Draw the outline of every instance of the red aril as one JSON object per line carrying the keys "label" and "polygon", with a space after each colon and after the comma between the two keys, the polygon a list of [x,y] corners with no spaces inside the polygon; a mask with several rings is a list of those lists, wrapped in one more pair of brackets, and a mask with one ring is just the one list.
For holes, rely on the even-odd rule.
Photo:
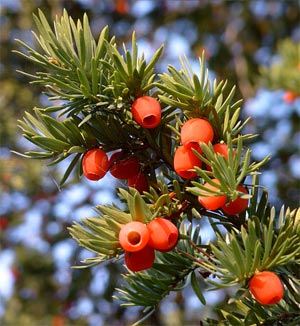
{"label": "red aril", "polygon": [[197,174],[195,171],[191,171],[195,166],[200,167],[201,167],[202,163],[200,159],[193,153],[192,149],[187,148],[183,146],[179,146],[176,150],[175,152],[174,159],[174,169],[176,173],[180,176],[185,179],[191,179],[197,176]]}
{"label": "red aril", "polygon": [[160,104],[155,98],[148,96],[143,96],[138,98],[133,102],[132,106],[131,111],[133,118],[138,124],[144,128],[149,129],[155,128],[156,127],[160,124],[161,118],[161,108]]}
{"label": "red aril", "polygon": [[199,118],[194,118],[185,122],[181,128],[181,142],[184,147],[189,148],[193,148],[201,152],[201,149],[199,145],[199,142],[203,142],[207,144],[212,141],[214,137],[214,133],[213,129],[211,125],[207,120]]}
{"label": "red aril", "polygon": [[122,179],[127,179],[135,176],[139,173],[140,169],[140,165],[138,159],[134,156],[126,156],[123,151],[119,151],[119,152],[114,153],[109,160],[110,172],[115,178]]}
{"label": "red aril", "polygon": [[149,232],[146,225],[143,223],[137,221],[133,221],[126,224],[122,226],[122,227],[119,234],[119,242],[122,248],[126,251],[134,252],[138,251],[142,249],[148,244],[149,238]]}
{"label": "red aril", "polygon": [[[213,195],[212,193],[208,192],[206,192],[207,196],[198,196],[198,200],[199,202],[205,209],[210,210],[215,210],[221,208],[226,202],[226,196],[224,195]],[[204,183],[204,187],[209,190],[217,191],[220,189],[216,186],[214,186],[208,183]],[[213,182],[220,184],[220,181],[217,179],[212,179]]]}
{"label": "red aril", "polygon": [[104,177],[108,171],[109,165],[107,154],[102,150],[98,148],[99,149],[92,149],[88,151],[85,153],[82,161],[82,165],[83,173],[87,179],[91,180],[96,181]]}
{"label": "red aril", "polygon": [[149,233],[150,237],[149,242],[149,246],[157,250],[165,252],[172,250],[176,246],[178,239],[179,233],[177,227],[170,221],[166,219],[158,217],[151,221],[147,226]]}
{"label": "red aril", "polygon": [[[230,215],[234,215],[239,214],[246,210],[248,206],[248,199],[244,199],[240,197],[238,197],[238,198],[222,206],[222,210],[227,214]],[[243,192],[244,194],[248,194],[248,192],[246,188],[240,185],[238,187],[239,192]]]}
{"label": "red aril", "polygon": [[262,305],[270,305],[278,303],[283,297],[284,293],[284,288],[282,283],[280,279],[274,272],[267,271],[263,271],[255,274],[250,280],[249,285],[249,289],[254,298]]}
{"label": "red aril", "polygon": [[138,174],[127,180],[129,188],[130,187],[132,187],[139,191],[141,193],[142,193],[149,190],[149,186],[148,181],[145,175],[141,172],[138,173]]}
{"label": "red aril", "polygon": [[151,268],[155,259],[155,253],[154,249],[148,246],[145,247],[139,251],[135,252],[125,252],[125,263],[128,269],[134,272],[136,272],[147,269]]}

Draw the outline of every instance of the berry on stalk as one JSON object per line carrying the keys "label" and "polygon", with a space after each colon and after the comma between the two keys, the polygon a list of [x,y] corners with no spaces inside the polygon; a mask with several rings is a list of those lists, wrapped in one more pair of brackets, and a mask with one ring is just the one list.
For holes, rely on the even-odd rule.
{"label": "berry on stalk", "polygon": [[109,160],[110,172],[115,178],[120,179],[126,179],[131,178],[135,176],[139,173],[140,167],[140,165],[138,159],[134,156],[127,157],[125,156],[123,151],[120,151],[113,154],[112,155]]}
{"label": "berry on stalk", "polygon": [[155,128],[160,124],[161,118],[161,108],[160,104],[155,98],[148,96],[143,96],[138,98],[133,102],[131,110],[132,115],[134,120],[142,127],[147,129],[151,129]]}
{"label": "berry on stalk", "polygon": [[203,142],[207,144],[212,141],[214,137],[214,133],[213,129],[211,125],[207,120],[199,118],[194,118],[185,122],[181,128],[181,142],[184,147],[189,148],[193,148],[200,152],[202,152],[200,147],[199,142]]}
{"label": "berry on stalk", "polygon": [[200,167],[201,167],[202,163],[200,159],[192,152],[192,149],[189,149],[183,146],[179,146],[176,150],[175,152],[174,159],[174,169],[178,175],[185,179],[191,179],[197,176],[197,172],[191,171],[195,166]]}
{"label": "berry on stalk", "polygon": [[106,175],[107,172],[109,167],[109,163],[107,155],[104,151],[98,148],[96,149],[92,149],[86,152],[83,157],[82,164],[83,173],[87,179],[94,181],[96,181],[102,178]]}
{"label": "berry on stalk", "polygon": [[149,239],[149,232],[146,225],[142,223],[137,221],[133,221],[126,224],[122,226],[122,227],[119,234],[119,242],[121,246],[125,251],[134,252],[139,251],[145,247],[148,243]]}
{"label": "berry on stalk", "polygon": [[284,288],[282,283],[279,277],[273,272],[268,271],[264,271],[256,274],[250,279],[249,285],[249,289],[254,298],[262,305],[270,305],[278,303],[283,297],[284,293]]}
{"label": "berry on stalk", "polygon": [[[198,196],[198,200],[199,202],[205,209],[210,210],[215,210],[221,208],[226,202],[226,196],[224,195],[214,195],[210,192],[206,192],[208,193],[204,193],[208,196]],[[218,187],[212,185],[208,183],[204,183],[204,187],[209,190],[218,191]],[[213,182],[220,184],[220,181],[217,179],[212,179]]]}
{"label": "berry on stalk", "polygon": [[128,187],[132,187],[139,191],[141,193],[142,193],[149,190],[149,186],[148,181],[145,175],[141,172],[138,173],[138,174],[132,177],[127,180],[128,186]]}
{"label": "berry on stalk", "polygon": [[[230,215],[234,215],[239,214],[246,210],[246,209],[248,206],[248,199],[244,199],[240,197],[238,197],[238,198],[222,206],[222,210],[227,214]],[[243,194],[248,194],[248,192],[246,188],[241,185],[239,185],[237,189],[238,189],[238,191],[245,193]]]}
{"label": "berry on stalk", "polygon": [[177,227],[170,221],[166,219],[158,217],[151,221],[147,226],[149,233],[150,237],[149,242],[149,246],[157,250],[165,252],[172,250],[176,246],[178,239],[178,235],[179,235]]}
{"label": "berry on stalk", "polygon": [[155,259],[155,253],[154,249],[150,247],[147,244],[147,246],[140,250],[141,251],[134,252],[130,252],[126,251],[125,254],[125,263],[128,269],[134,272],[136,272],[147,269],[151,268]]}

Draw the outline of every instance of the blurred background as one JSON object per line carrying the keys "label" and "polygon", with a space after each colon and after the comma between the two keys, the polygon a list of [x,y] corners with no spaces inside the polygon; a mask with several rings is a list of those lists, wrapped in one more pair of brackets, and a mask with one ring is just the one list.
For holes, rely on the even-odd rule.
{"label": "blurred background", "polygon": [[[17,127],[17,121],[25,111],[48,103],[39,86],[29,84],[29,80],[15,70],[35,71],[35,66],[12,53],[16,46],[14,39],[18,38],[34,46],[32,14],[40,7],[50,20],[61,13],[65,7],[73,18],[81,18],[84,12],[88,14],[92,30],[96,38],[105,25],[109,26],[111,34],[115,34],[120,42],[129,42],[132,31],[136,30],[139,48],[149,58],[161,43],[165,43],[165,52],[158,69],[164,71],[169,63],[178,67],[178,56],[185,54],[197,70],[197,57],[205,50],[211,75],[220,79],[228,79],[230,85],[237,85],[237,98],[244,97],[243,115],[253,117],[245,132],[259,133],[258,137],[252,142],[253,158],[259,160],[269,153],[273,157],[264,170],[260,180],[270,191],[270,202],[278,208],[283,204],[294,207],[299,204],[300,166],[300,97],[291,103],[283,101],[284,89],[270,89],[265,86],[259,72],[261,66],[267,66],[279,59],[275,48],[281,40],[289,38],[294,42],[300,42],[300,6],[297,0],[283,1],[160,0],[0,0],[1,7],[0,30],[0,74],[0,245],[0,325],[51,325],[55,326],[72,325],[129,325],[141,315],[140,309],[134,308],[127,309],[120,307],[120,303],[112,299],[114,288],[120,282],[119,275],[123,270],[122,266],[107,264],[84,270],[70,269],[91,254],[79,248],[69,236],[66,228],[75,220],[93,215],[92,207],[99,204],[116,202],[115,191],[116,181],[108,175],[99,184],[83,180],[76,184],[69,183],[64,189],[58,189],[57,182],[63,166],[50,169],[44,162],[28,160],[11,153],[10,150],[24,151],[30,145],[21,137]],[[228,293],[204,292],[209,306],[203,307],[188,286],[182,293],[171,294],[146,324],[153,325],[199,325],[199,320],[206,316],[216,317],[213,307],[221,306]]]}

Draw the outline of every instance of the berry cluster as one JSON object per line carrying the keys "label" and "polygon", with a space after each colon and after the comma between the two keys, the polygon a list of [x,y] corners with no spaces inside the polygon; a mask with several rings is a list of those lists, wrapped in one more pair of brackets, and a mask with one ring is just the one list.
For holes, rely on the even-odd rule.
{"label": "berry cluster", "polygon": [[[161,217],[157,217],[147,224],[136,221],[125,224],[121,229],[119,235],[119,242],[125,253],[125,264],[129,270],[136,272],[151,268],[155,259],[155,251],[166,252],[172,250],[178,242],[179,234],[177,227],[170,221]],[[222,142],[213,143],[215,137],[213,128],[208,120],[201,118],[192,118],[185,122],[181,129],[181,144],[176,150],[174,156],[174,170],[181,178],[189,180],[195,178],[198,174],[194,171],[195,167],[205,168],[209,172],[213,171],[209,165],[203,167],[200,159],[194,152],[202,154],[201,143],[207,144],[212,143],[214,152],[228,160],[228,146]],[[101,148],[95,148],[86,152],[82,160],[83,174],[90,180],[98,180],[104,177],[109,170],[114,178],[127,180],[128,186],[135,188],[140,192],[149,190],[148,180],[142,170],[140,162],[136,156],[123,150],[113,153],[109,159],[107,155]],[[276,304],[282,299],[284,292],[283,286],[278,276],[272,272],[264,271],[255,274],[249,281],[249,289],[254,298],[261,304],[265,305]],[[248,200],[240,197],[232,201],[228,201],[225,194],[212,195],[211,191],[219,191],[220,180],[213,178],[214,186],[209,183],[203,184],[207,191],[203,196],[198,196],[198,201],[206,210],[214,210],[221,209],[228,215],[241,214],[248,206]],[[161,122],[161,106],[157,100],[149,96],[142,96],[133,102],[131,109],[133,120],[143,128],[148,129],[156,128]],[[241,193],[248,194],[247,188],[240,184],[236,189]]]}
{"label": "berry cluster", "polygon": [[[129,187],[132,187],[136,189],[140,192],[147,191],[149,187],[147,179],[141,168],[140,162],[134,154],[129,154],[122,150],[117,152],[113,153],[109,159],[106,153],[101,148],[97,148],[87,151],[84,156],[82,163],[83,173],[87,179],[95,181],[99,180],[105,176],[108,171],[117,179],[126,179]],[[161,120],[161,107],[159,102],[155,98],[148,96],[144,96],[136,99],[133,103],[131,109],[132,116],[136,123],[137,123],[142,127],[146,129],[152,129],[158,126]]]}
{"label": "berry cluster", "polygon": [[[207,120],[200,118],[194,118],[185,122],[182,127],[180,135],[182,145],[177,148],[174,157],[174,168],[177,174],[186,179],[193,179],[198,175],[193,171],[194,167],[202,167],[202,161],[194,154],[193,150],[195,150],[201,154],[203,153],[199,144],[202,143],[208,144],[213,142],[214,136],[213,128]],[[221,182],[217,179],[213,179],[215,187],[208,183],[204,184],[204,187],[209,191],[203,196],[199,196],[198,201],[205,209],[210,210],[222,209],[226,213],[229,215],[235,215],[244,211],[248,205],[248,200],[240,197],[233,201],[227,202],[227,198],[225,195],[215,196],[210,195],[209,190],[218,191],[218,185]],[[228,146],[224,143],[215,143],[213,147],[214,152],[222,156],[226,159],[228,159]],[[238,187],[238,191],[247,194],[247,190],[244,186],[240,185]],[[206,166],[207,171],[211,171],[211,166]]]}
{"label": "berry cluster", "polygon": [[125,224],[121,229],[119,235],[119,242],[125,253],[125,264],[130,270],[135,272],[150,268],[152,267],[155,257],[155,250],[166,252],[172,250],[177,244],[179,233],[177,227],[170,221],[164,218],[158,217],[146,225],[146,224],[136,221]]}

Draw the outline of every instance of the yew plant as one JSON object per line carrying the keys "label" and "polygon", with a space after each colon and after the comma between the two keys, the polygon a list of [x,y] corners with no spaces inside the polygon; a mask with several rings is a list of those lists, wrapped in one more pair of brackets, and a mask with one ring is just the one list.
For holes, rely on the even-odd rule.
{"label": "yew plant", "polygon": [[[95,208],[95,216],[86,218],[70,227],[70,234],[79,244],[94,253],[94,257],[84,260],[78,268],[89,267],[108,261],[124,263],[124,281],[116,291],[116,297],[125,306],[142,306],[146,319],[171,291],[179,291],[190,283],[201,303],[206,305],[203,288],[217,291],[225,287],[237,287],[236,293],[219,312],[220,320],[202,320],[204,324],[249,325],[277,323],[295,325],[300,323],[299,307],[300,209],[283,208],[278,212],[268,203],[268,191],[259,185],[259,170],[269,158],[253,163],[247,141],[256,135],[242,133],[249,119],[240,119],[241,101],[234,101],[235,87],[229,88],[227,81],[210,81],[203,55],[199,60],[199,71],[193,71],[185,57],[180,59],[181,68],[168,67],[167,72],[156,75],[155,68],[164,48],[159,48],[148,63],[139,53],[134,32],[130,49],[118,47],[115,38],[110,36],[107,26],[102,31],[98,40],[93,39],[87,16],[76,22],[65,12],[50,26],[41,10],[35,18],[37,31],[34,35],[39,46],[38,51],[19,40],[25,50],[18,53],[37,65],[36,75],[27,75],[32,79],[31,83],[43,86],[46,94],[55,105],[43,108],[34,108],[33,113],[26,112],[19,124],[25,138],[37,146],[40,150],[24,152],[26,158],[45,159],[51,166],[69,158],[69,164],[60,183],[61,187],[70,176],[85,177],[96,182],[110,171],[113,176],[124,181],[124,186],[116,190],[125,208],[121,209],[115,205],[100,205]],[[209,242],[201,240],[201,219],[207,219],[213,234]]]}

